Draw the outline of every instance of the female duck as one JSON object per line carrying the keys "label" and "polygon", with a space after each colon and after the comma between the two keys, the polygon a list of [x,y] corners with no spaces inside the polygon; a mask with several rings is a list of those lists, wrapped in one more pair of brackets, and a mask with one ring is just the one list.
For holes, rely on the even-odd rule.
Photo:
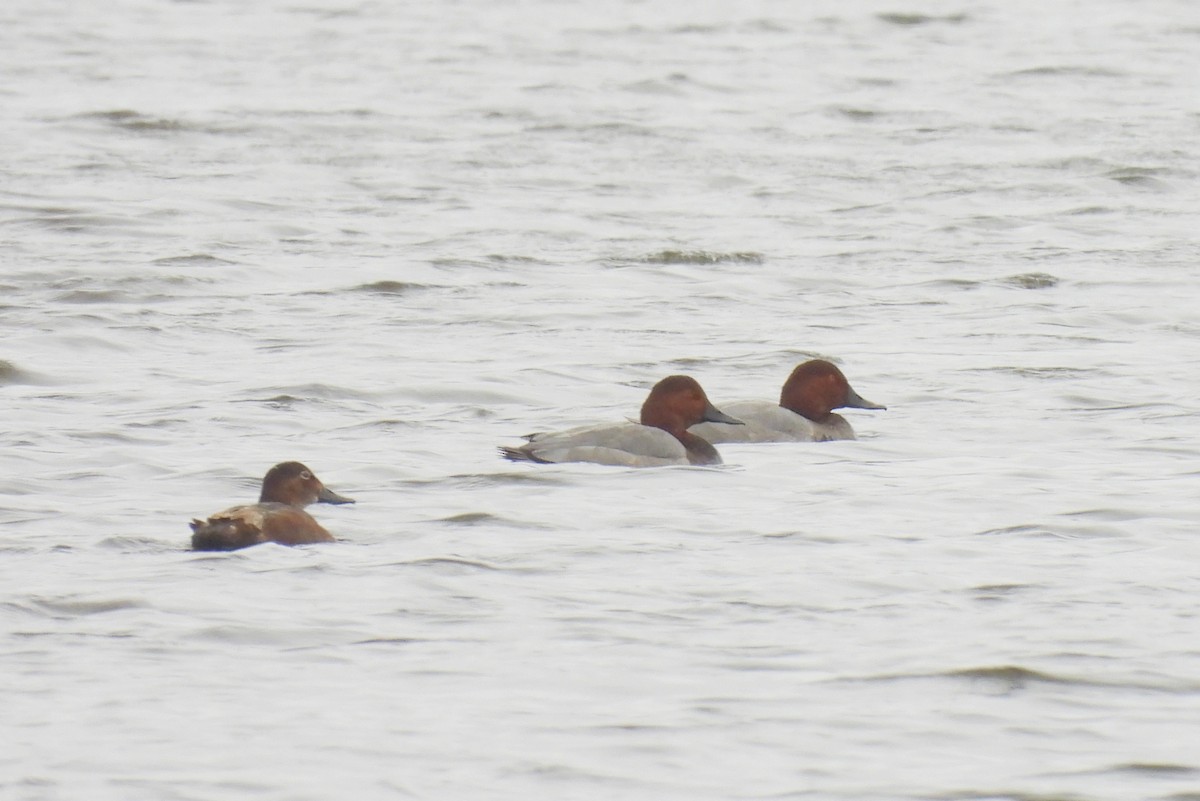
{"label": "female duck", "polygon": [[233,550],[267,542],[289,545],[330,542],[335,539],[303,509],[313,503],[347,504],[355,502],[330,490],[304,465],[298,462],[285,462],[272,467],[263,479],[260,497],[258,504],[237,506],[216,514],[203,521],[194,519],[190,525],[193,531],[192,546],[194,550]]}
{"label": "female duck", "polygon": [[510,460],[549,463],[582,461],[621,466],[710,465],[721,464],[721,457],[710,442],[688,431],[688,426],[707,421],[740,426],[740,421],[725,414],[714,407],[697,381],[688,376],[676,375],[664,379],[655,385],[641,408],[640,424],[631,422],[582,427],[560,432],[537,433],[526,436],[528,443],[519,447],[500,447],[501,454]]}
{"label": "female duck", "polygon": [[884,410],[885,406],[866,401],[854,391],[839,368],[826,360],[810,360],[797,366],[784,384],[778,405],[765,401],[742,401],[725,406],[746,424],[739,427],[708,423],[692,427],[691,431],[712,442],[767,442],[822,441],[855,439],[855,434],[848,421],[832,410],[845,407]]}

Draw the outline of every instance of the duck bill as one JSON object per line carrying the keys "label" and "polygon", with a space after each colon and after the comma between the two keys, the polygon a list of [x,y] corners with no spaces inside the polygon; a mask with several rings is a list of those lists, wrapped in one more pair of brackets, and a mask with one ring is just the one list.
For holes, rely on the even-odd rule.
{"label": "duck bill", "polygon": [[744,425],[743,421],[734,418],[722,412],[710,403],[708,403],[704,411],[703,421],[707,422],[722,423],[736,425]]}
{"label": "duck bill", "polygon": [[326,487],[322,486],[317,498],[317,502],[321,503],[336,504],[351,504],[356,502],[353,499],[340,495]]}
{"label": "duck bill", "polygon": [[865,399],[860,396],[852,389],[848,389],[847,396],[843,406],[845,407],[876,410],[887,410],[886,406],[874,403]]}

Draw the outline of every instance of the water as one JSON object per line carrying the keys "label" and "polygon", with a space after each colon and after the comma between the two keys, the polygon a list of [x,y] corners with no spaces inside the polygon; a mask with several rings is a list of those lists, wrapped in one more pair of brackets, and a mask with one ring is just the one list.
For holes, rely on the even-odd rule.
{"label": "water", "polygon": [[[1200,22],[1191,3],[820,3],[678,4],[150,2],[67,8],[24,0],[0,10],[0,170],[0,553],[4,676],[0,796],[16,799],[384,798],[727,799],[1192,799],[1200,797],[1197,500],[1196,144]],[[774,396],[793,364],[813,355],[837,359],[858,391],[890,410],[847,413],[861,439],[820,445],[722,446],[726,469],[508,465],[493,450],[528,431],[633,416],[652,383],[673,371],[695,374],[715,401]],[[254,497],[262,472],[283,459],[301,459],[358,505],[314,510],[343,543],[212,555],[187,552],[187,520]]]}

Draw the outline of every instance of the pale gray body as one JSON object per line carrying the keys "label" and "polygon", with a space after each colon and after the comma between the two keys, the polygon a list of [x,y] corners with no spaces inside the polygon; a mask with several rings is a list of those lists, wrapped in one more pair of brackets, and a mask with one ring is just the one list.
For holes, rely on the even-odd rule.
{"label": "pale gray body", "polygon": [[547,432],[527,435],[528,444],[512,450],[538,461],[558,463],[563,462],[581,461],[620,466],[645,467],[690,464],[688,454],[683,444],[675,437],[661,429],[632,422],[583,426],[559,432]]}
{"label": "pale gray body", "polygon": [[851,440],[856,438],[853,429],[847,420],[838,414],[830,414],[825,422],[814,422],[797,413],[769,401],[761,400],[746,400],[723,404],[723,409],[729,414],[744,422],[744,426],[705,422],[690,427],[689,431],[712,443],[817,442],[835,440]]}

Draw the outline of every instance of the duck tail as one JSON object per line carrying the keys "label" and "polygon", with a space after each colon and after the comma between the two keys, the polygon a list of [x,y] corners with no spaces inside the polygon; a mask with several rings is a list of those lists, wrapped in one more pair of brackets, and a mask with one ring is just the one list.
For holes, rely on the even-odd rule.
{"label": "duck tail", "polygon": [[525,447],[518,447],[500,446],[498,449],[499,454],[504,458],[514,462],[550,463],[548,461],[537,456]]}
{"label": "duck tail", "polygon": [[193,531],[192,542],[192,549],[198,551],[219,551],[232,550],[243,547],[249,544],[246,540],[246,532],[240,531],[237,521],[228,519],[214,519],[206,521],[194,520],[190,524]]}

